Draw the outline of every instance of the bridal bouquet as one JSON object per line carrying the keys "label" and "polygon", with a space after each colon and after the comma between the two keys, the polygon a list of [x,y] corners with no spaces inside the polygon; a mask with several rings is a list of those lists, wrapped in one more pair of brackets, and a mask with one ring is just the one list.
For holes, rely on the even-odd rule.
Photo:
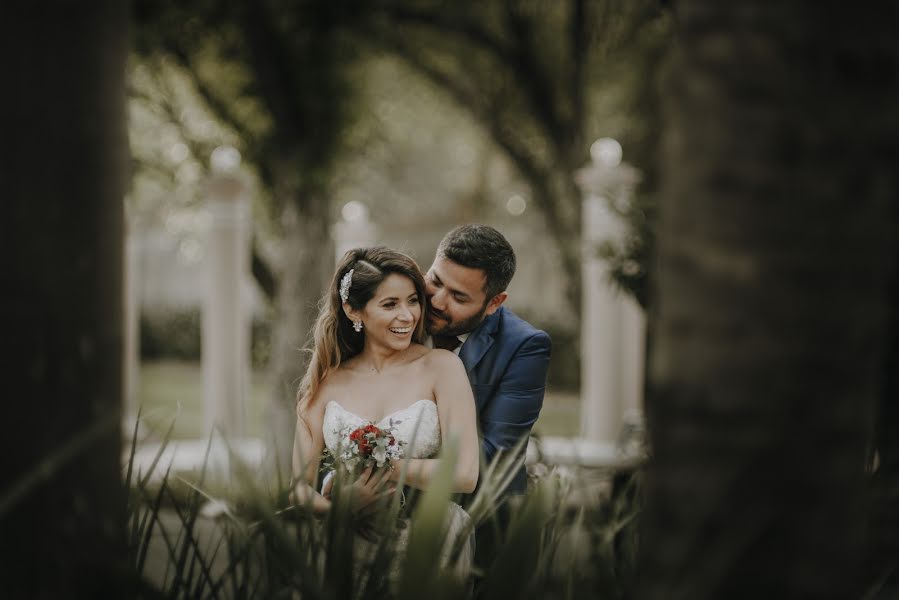
{"label": "bridal bouquet", "polygon": [[390,420],[390,427],[381,428],[372,423],[355,428],[347,427],[341,431],[341,442],[336,456],[325,448],[322,469],[333,469],[339,465],[351,470],[373,467],[380,468],[386,466],[392,469],[393,465],[390,461],[402,458],[405,442],[397,440],[393,433],[394,420]]}

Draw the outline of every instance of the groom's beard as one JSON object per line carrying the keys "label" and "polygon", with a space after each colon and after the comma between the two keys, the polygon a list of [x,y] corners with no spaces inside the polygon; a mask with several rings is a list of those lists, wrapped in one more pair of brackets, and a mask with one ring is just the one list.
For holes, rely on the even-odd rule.
{"label": "groom's beard", "polygon": [[[452,336],[457,336],[469,333],[479,326],[484,320],[488,302],[485,302],[480,311],[468,318],[462,321],[442,321],[432,324],[430,320],[426,320],[426,330],[429,335]],[[429,307],[428,312],[435,315],[441,319],[445,319],[445,315]]]}

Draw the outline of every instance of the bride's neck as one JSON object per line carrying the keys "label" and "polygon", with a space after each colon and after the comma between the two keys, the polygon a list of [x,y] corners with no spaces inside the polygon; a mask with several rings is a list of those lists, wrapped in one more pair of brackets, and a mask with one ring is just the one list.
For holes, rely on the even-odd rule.
{"label": "bride's neck", "polygon": [[367,343],[358,357],[358,363],[359,367],[367,371],[380,372],[389,367],[400,362],[408,349],[400,350],[395,350],[391,348],[379,347]]}

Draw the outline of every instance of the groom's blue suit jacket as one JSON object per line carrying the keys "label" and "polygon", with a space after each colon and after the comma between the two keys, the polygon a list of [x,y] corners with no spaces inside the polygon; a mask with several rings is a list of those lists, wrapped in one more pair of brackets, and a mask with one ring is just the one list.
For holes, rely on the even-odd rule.
{"label": "groom's blue suit jacket", "polygon": [[[500,450],[511,448],[523,437],[528,436],[541,410],[545,391],[547,372],[551,351],[551,340],[547,333],[537,329],[503,306],[489,316],[470,335],[462,346],[459,355],[467,371],[474,394],[483,450],[488,464]],[[507,493],[525,493],[527,483],[526,470],[522,465],[507,489]]]}

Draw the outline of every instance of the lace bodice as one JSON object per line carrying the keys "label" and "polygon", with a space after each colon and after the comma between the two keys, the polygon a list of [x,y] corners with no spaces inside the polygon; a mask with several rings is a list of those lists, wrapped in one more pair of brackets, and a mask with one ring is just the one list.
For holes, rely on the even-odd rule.
{"label": "lace bodice", "polygon": [[[405,408],[387,415],[375,424],[380,427],[389,427],[392,423],[394,436],[400,441],[406,441],[405,456],[415,458],[427,458],[435,455],[440,447],[441,437],[436,403],[432,400],[422,398]],[[323,433],[325,445],[332,453],[337,453],[342,433],[347,427],[354,428],[370,422],[345,408],[335,401],[330,401],[325,408],[323,423]]]}

